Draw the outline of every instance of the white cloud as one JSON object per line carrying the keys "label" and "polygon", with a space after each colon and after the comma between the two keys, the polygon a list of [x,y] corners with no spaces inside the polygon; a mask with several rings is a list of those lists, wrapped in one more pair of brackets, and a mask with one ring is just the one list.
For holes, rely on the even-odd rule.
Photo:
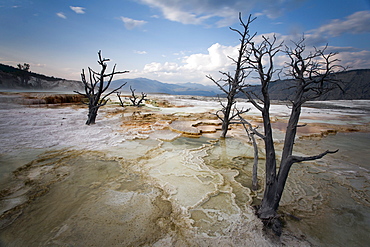
{"label": "white cloud", "polygon": [[241,0],[201,0],[203,1],[195,0],[139,0],[141,3],[160,10],[165,18],[172,21],[176,21],[185,24],[204,24],[205,21],[213,17],[216,17],[220,19],[217,23],[218,26],[227,26],[237,21],[238,15],[239,12],[246,13],[250,13],[255,8],[259,8],[263,7],[262,13],[271,18],[275,18],[281,15],[285,9],[285,6],[294,6],[302,0],[281,0],[277,1],[267,0],[247,0],[249,1]]}
{"label": "white cloud", "polygon": [[306,36],[309,44],[316,44],[321,42],[325,42],[327,38],[332,37],[336,37],[346,33],[356,34],[365,33],[370,33],[370,11],[360,11],[348,16],[344,19],[337,19],[330,21],[330,23],[324,25],[316,29],[311,30],[307,32]]}
{"label": "white cloud", "polygon": [[208,54],[193,54],[184,58],[183,62],[185,63],[184,68],[190,70],[195,70],[202,71],[206,73],[227,69],[233,62],[227,57],[236,57],[237,53],[237,47],[227,46],[220,45],[219,43],[215,43],[215,44],[208,48]]}
{"label": "white cloud", "polygon": [[33,63],[29,66],[32,68],[33,67],[37,67],[42,68],[46,66],[46,64],[34,63]]}
{"label": "white cloud", "polygon": [[[206,75],[212,75],[215,79],[222,78],[218,71],[229,72],[233,72],[234,68],[232,62],[228,57],[236,58],[238,46],[226,46],[216,43],[207,49],[206,53],[198,53],[185,56],[185,53],[179,52],[177,55],[181,56],[181,62],[166,62],[162,63],[154,62],[145,65],[142,71],[135,71],[137,75],[170,83],[179,82],[196,82],[206,84],[213,84],[210,80],[206,78]],[[352,33],[356,34],[370,32],[370,11],[360,11],[340,20],[333,20],[318,28],[309,31],[305,34],[306,54],[314,50],[313,46],[326,40],[326,38],[333,37],[346,33]],[[359,69],[370,68],[370,51],[364,50],[360,50],[354,47],[327,46],[326,52],[340,52],[335,58],[340,60],[339,64],[352,69]],[[301,33],[286,35],[276,33],[276,44],[280,44],[283,40],[285,45],[292,46],[291,40],[298,42],[302,37]],[[275,57],[274,65],[277,69],[286,66],[287,58],[282,52]],[[262,35],[257,35],[254,40],[257,44],[262,41]],[[272,40],[273,33],[262,34]],[[254,83],[253,78],[250,78],[250,83]]]}
{"label": "white cloud", "polygon": [[151,62],[153,63],[146,64],[144,67],[144,73],[172,73],[178,71],[180,67],[177,63],[174,63],[166,62],[162,64],[157,62]]}
{"label": "white cloud", "polygon": [[81,7],[70,6],[71,10],[73,10],[75,13],[80,14],[84,14],[85,13],[84,9],[85,11],[85,8]]}
{"label": "white cloud", "polygon": [[346,17],[345,20],[341,20],[337,19],[333,20],[328,24],[320,27],[317,31],[322,34],[326,33],[333,37],[338,36],[344,33],[351,33],[356,34],[370,32],[370,11],[360,11]]}
{"label": "white cloud", "polygon": [[350,69],[366,69],[370,68],[370,51],[364,50],[360,51],[356,51],[348,52],[350,51],[344,52],[340,52],[337,56],[337,58],[341,61],[339,62],[342,66],[347,67]]}
{"label": "white cloud", "polygon": [[227,56],[235,57],[237,54],[237,47],[225,46],[216,43],[207,49],[208,53],[203,54],[199,53],[183,57],[181,63],[169,62],[162,63],[154,62],[145,65],[142,72],[138,72],[135,76],[141,76],[159,80],[170,83],[177,82],[196,82],[206,84],[212,84],[212,82],[205,76],[210,74],[216,78],[220,77],[219,71],[228,71],[232,69],[232,61]]}
{"label": "white cloud", "polygon": [[139,54],[143,55],[141,54],[147,54],[147,52],[145,51],[140,51],[134,50],[134,53]]}
{"label": "white cloud", "polygon": [[123,21],[126,28],[126,29],[131,30],[137,27],[139,27],[147,23],[146,21],[140,20],[136,20],[129,18],[120,16],[122,17],[119,18]]}
{"label": "white cloud", "polygon": [[60,12],[55,14],[57,15],[57,16],[61,18],[66,19],[67,18],[64,13]]}
{"label": "white cloud", "polygon": [[[210,75],[217,80],[223,76],[219,72],[219,71],[232,73],[235,68],[228,56],[236,58],[238,46],[226,46],[216,43],[208,48],[207,53],[198,53],[183,57],[181,63],[169,62],[160,63],[158,62],[153,62],[145,65],[142,71],[136,71],[132,76],[149,78],[158,80],[169,83],[186,82],[195,82],[205,84],[213,84],[205,75]],[[340,47],[328,46],[325,52],[339,52],[335,58],[340,60],[337,64],[354,69],[359,69],[370,68],[370,51],[362,50],[358,50],[352,47]],[[280,53],[275,57],[274,64],[274,68],[283,68],[288,60],[284,53]],[[284,39],[287,40],[286,45],[292,45],[289,41],[293,37],[276,34],[277,38],[277,44]],[[254,84],[259,82],[252,75],[249,78],[249,83]],[[306,52],[307,54],[315,48],[307,45]],[[261,36],[256,37],[256,42],[260,37]],[[284,78],[284,72],[280,75]],[[268,33],[264,35],[271,37]],[[277,80],[277,77],[272,78]],[[268,63],[268,61],[263,62]]]}

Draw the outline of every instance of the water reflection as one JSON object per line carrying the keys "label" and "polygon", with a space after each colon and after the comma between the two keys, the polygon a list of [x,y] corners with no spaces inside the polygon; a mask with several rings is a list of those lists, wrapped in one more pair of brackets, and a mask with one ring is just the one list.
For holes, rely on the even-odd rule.
{"label": "water reflection", "polygon": [[289,229],[300,229],[314,245],[341,246],[346,246],[350,243],[355,246],[367,246],[370,239],[368,235],[370,228],[370,197],[369,182],[370,174],[368,168],[369,152],[367,151],[370,140],[368,133],[338,133],[337,135],[329,136],[319,141],[308,141],[298,142],[297,151],[309,154],[321,150],[339,148],[339,152],[334,155],[327,156],[323,159],[316,162],[306,163],[293,166],[282,201],[282,210],[300,217],[301,221],[297,222],[293,220],[288,221]]}

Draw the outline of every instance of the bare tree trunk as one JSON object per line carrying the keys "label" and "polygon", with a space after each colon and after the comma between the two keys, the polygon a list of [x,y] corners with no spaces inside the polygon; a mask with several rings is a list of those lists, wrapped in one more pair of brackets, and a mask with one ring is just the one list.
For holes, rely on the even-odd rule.
{"label": "bare tree trunk", "polygon": [[269,109],[269,100],[265,101],[265,105],[263,113],[262,113],[264,125],[265,137],[264,141],[265,145],[266,154],[265,169],[265,189],[263,198],[260,209],[258,211],[259,218],[266,219],[272,218],[276,216],[275,200],[276,186],[276,157],[273,139],[272,134],[272,129],[270,120]]}
{"label": "bare tree trunk", "polygon": [[222,122],[222,130],[221,137],[224,138],[225,138],[229,128],[230,122],[230,115],[231,111],[232,103],[229,102],[231,101],[228,96],[228,102],[225,108],[223,121]]}
{"label": "bare tree trunk", "polygon": [[86,122],[86,125],[96,124],[95,123],[99,107],[97,107],[91,106],[93,107],[89,107],[88,118]]}
{"label": "bare tree trunk", "polygon": [[258,151],[258,147],[254,136],[254,132],[253,134],[252,132],[250,136],[252,140],[252,143],[254,151],[254,158],[252,176],[252,190],[254,190],[254,191],[258,190],[258,158],[259,160]]}
{"label": "bare tree trunk", "polygon": [[258,161],[259,157],[258,152],[258,146],[256,141],[255,136],[256,135],[263,139],[265,137],[256,130],[258,128],[253,128],[252,124],[247,121],[239,114],[238,115],[243,126],[248,136],[252,143],[254,152],[253,166],[252,169],[252,190],[258,190]]}

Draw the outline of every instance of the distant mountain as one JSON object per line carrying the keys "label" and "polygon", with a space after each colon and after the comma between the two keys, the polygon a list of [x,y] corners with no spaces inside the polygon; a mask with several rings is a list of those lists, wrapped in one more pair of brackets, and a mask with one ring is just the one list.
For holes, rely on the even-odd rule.
{"label": "distant mountain", "polygon": [[221,92],[216,86],[206,86],[201,84],[195,83],[172,84],[164,83],[160,82],[156,80],[152,80],[145,78],[137,78],[135,79],[121,79],[113,81],[110,87],[112,88],[116,88],[123,84],[123,83],[127,82],[127,84],[123,87],[121,91],[125,91],[130,92],[130,85],[134,89],[136,93],[144,92],[145,93],[161,93],[175,95],[186,95],[209,96],[215,96]]}
{"label": "distant mountain", "polygon": [[[84,87],[82,81],[65,80],[60,78],[56,78],[39,74],[18,69],[8,65],[0,64],[0,89],[19,89],[38,90],[69,91],[77,90],[82,92]],[[214,96],[223,94],[221,90],[215,85],[208,86],[196,83],[169,84],[158,81],[145,78],[137,78],[135,79],[122,79],[113,81],[110,87],[114,89],[126,82],[128,83],[120,91],[130,92],[130,85],[139,95],[141,92],[148,93],[160,93],[176,95]],[[360,70],[353,70],[335,74],[337,78],[343,81],[342,86],[343,91],[336,89],[316,100],[370,99],[370,69],[362,69]],[[294,94],[293,80],[278,80],[271,83],[269,87],[270,97],[273,100],[289,100],[289,96]],[[255,84],[251,89],[256,95],[260,94],[260,86]]]}
{"label": "distant mountain", "polygon": [[[162,93],[176,95],[214,96],[223,94],[218,88],[217,86],[208,86],[196,83],[170,84],[144,78],[138,78],[134,79],[121,79],[112,82],[111,88],[116,87],[127,81],[127,85],[123,87],[122,91],[129,91],[130,85],[138,93],[142,92],[147,93]],[[362,69],[360,70],[353,70],[337,73],[336,78],[342,81],[342,87],[343,91],[338,88],[316,99],[317,100],[335,100],[370,99],[370,69]],[[293,80],[289,79],[285,80],[278,80],[271,83],[269,87],[270,97],[273,100],[289,100],[289,97],[294,93]],[[260,85],[254,85],[251,90],[257,95],[260,94]]]}
{"label": "distant mountain", "polygon": [[[366,99],[370,99],[370,69],[362,69],[360,70],[353,70],[342,72],[335,74],[336,78],[342,81],[341,85],[342,89],[337,88],[318,98],[315,100],[345,100]],[[295,88],[291,86],[293,86],[294,80],[278,80],[271,83],[269,87],[270,97],[273,100],[289,100],[291,95],[293,95]],[[255,94],[260,96],[261,89],[261,85],[255,85],[251,91]]]}

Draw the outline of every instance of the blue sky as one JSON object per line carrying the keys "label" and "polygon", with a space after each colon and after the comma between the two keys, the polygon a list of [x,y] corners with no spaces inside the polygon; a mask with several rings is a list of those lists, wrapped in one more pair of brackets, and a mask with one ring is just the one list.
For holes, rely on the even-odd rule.
{"label": "blue sky", "polygon": [[[220,0],[79,0],[0,0],[0,63],[14,66],[19,63],[30,63],[31,71],[61,78],[80,80],[81,69],[89,66],[98,70],[97,59],[97,51],[102,50],[103,56],[111,59],[110,68],[116,63],[119,70],[127,70],[131,72],[116,78],[131,78],[144,77],[170,83],[196,82],[206,84],[212,84],[205,76],[211,74],[217,78],[219,70],[226,71],[231,70],[229,56],[235,56],[238,37],[229,27],[238,27],[238,12],[242,12],[245,19],[251,14],[258,18],[251,24],[251,31],[263,35],[271,35],[275,33],[279,40],[284,40],[287,45],[291,39],[296,40],[304,33],[307,45],[320,47],[328,43],[330,51],[337,51],[342,64],[353,69],[370,68],[370,0]],[[277,64],[282,63],[278,57]]]}

